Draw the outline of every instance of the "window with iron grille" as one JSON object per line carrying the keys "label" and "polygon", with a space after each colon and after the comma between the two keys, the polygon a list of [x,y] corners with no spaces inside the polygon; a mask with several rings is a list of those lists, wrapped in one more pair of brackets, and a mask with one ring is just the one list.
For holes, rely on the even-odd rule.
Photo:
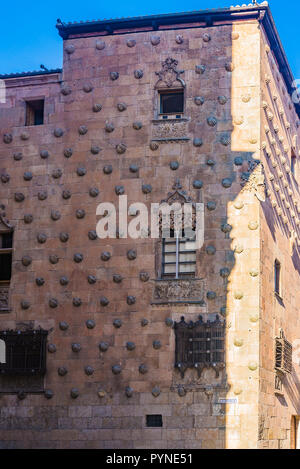
{"label": "window with iron grille", "polygon": [[174,324],[176,341],[175,344],[175,365],[183,374],[186,368],[196,368],[200,374],[204,368],[213,367],[218,375],[219,369],[223,369],[225,360],[224,345],[225,323],[220,321],[218,315],[213,323],[210,321],[204,322],[202,316],[199,316],[199,321],[186,323],[183,316],[180,322]]}
{"label": "window with iron grille", "polygon": [[177,279],[191,276],[194,277],[196,269],[196,242],[194,237],[186,237],[183,230],[181,237],[175,237],[173,230],[170,230],[170,238],[163,238],[162,253],[162,278],[173,278]]}
{"label": "window with iron grille", "polygon": [[280,336],[275,338],[275,369],[283,373],[292,373],[292,347],[291,343],[286,340],[282,329],[280,332]]}
{"label": "window with iron grille", "polygon": [[154,414],[150,415],[146,415],[146,426],[149,427],[161,427],[163,426],[162,415]]}
{"label": "window with iron grille", "polygon": [[0,331],[0,338],[5,344],[5,363],[0,363],[0,374],[9,375],[43,375],[46,371],[46,343],[48,331],[42,330],[31,330],[27,331]]}

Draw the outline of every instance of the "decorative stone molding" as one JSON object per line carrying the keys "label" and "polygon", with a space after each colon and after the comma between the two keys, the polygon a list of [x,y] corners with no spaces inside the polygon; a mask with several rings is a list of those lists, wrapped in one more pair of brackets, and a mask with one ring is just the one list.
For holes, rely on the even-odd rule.
{"label": "decorative stone molding", "polygon": [[179,304],[181,303],[186,304],[199,304],[203,307],[205,303],[204,298],[204,289],[205,291],[204,281],[201,279],[190,278],[192,279],[182,279],[174,280],[176,279],[167,280],[163,279],[154,281],[154,290],[152,304]]}
{"label": "decorative stone molding", "polygon": [[89,83],[85,83],[83,86],[83,91],[87,93],[91,92],[93,90],[93,86]]}
{"label": "decorative stone molding", "polygon": [[58,168],[58,169],[53,170],[52,175],[53,178],[55,179],[59,179],[62,175],[62,170]]}
{"label": "decorative stone molding", "polygon": [[113,281],[118,284],[122,282],[123,278],[122,275],[118,274],[114,274],[113,277]]}
{"label": "decorative stone molding", "polygon": [[70,190],[64,190],[62,193],[62,198],[66,200],[70,198],[71,197],[71,193]]}
{"label": "decorative stone molding", "polygon": [[129,398],[133,396],[133,392],[134,392],[133,388],[132,388],[128,386],[128,387],[125,388],[125,395]]}
{"label": "decorative stone molding", "polygon": [[1,284],[0,287],[0,312],[5,312],[9,311],[9,283],[5,284]]}
{"label": "decorative stone molding", "polygon": [[99,190],[96,188],[91,188],[89,191],[89,195],[92,197],[97,197],[99,193]]}
{"label": "decorative stone molding", "polygon": [[96,325],[95,321],[91,319],[90,319],[86,321],[86,327],[89,329],[93,329]]}
{"label": "decorative stone molding", "polygon": [[43,286],[45,282],[44,278],[42,277],[37,277],[36,280],[36,285],[39,286]]}
{"label": "decorative stone molding", "polygon": [[133,39],[128,39],[126,43],[129,48],[131,48],[135,46],[136,45],[136,41]]}
{"label": "decorative stone molding", "polygon": [[74,53],[75,49],[75,46],[72,44],[68,44],[65,48],[66,53],[70,55]]}
{"label": "decorative stone molding", "polygon": [[16,193],[15,194],[15,200],[16,202],[20,202],[24,201],[25,197],[23,193],[18,192]]}
{"label": "decorative stone molding", "polygon": [[10,178],[10,175],[6,173],[2,173],[4,174],[1,174],[1,182],[5,183],[9,182]]}
{"label": "decorative stone molding", "polygon": [[46,389],[44,393],[44,395],[46,399],[50,399],[54,396],[54,392],[51,390],[50,389]]}
{"label": "decorative stone molding", "polygon": [[154,45],[158,45],[160,42],[160,37],[158,36],[151,36],[151,44]]}
{"label": "decorative stone molding", "polygon": [[61,321],[59,324],[59,326],[60,330],[64,331],[68,329],[69,327],[68,323],[64,321]]}
{"label": "decorative stone molding", "polygon": [[71,398],[75,399],[76,398],[79,396],[79,392],[77,388],[72,388],[70,392],[70,394]]}
{"label": "decorative stone molding", "polygon": [[134,121],[136,122],[133,122],[133,127],[135,130],[139,130],[141,129],[143,125],[142,122],[138,121]]}
{"label": "decorative stone molding", "polygon": [[159,147],[159,144],[155,141],[151,141],[149,145],[149,146],[152,151],[156,151]]}
{"label": "decorative stone molding", "polygon": [[133,351],[136,347],[135,343],[130,341],[129,340],[126,344],[126,347],[128,351]]}
{"label": "decorative stone molding", "polygon": [[155,85],[155,88],[160,87],[168,87],[166,88],[174,87],[177,81],[180,83],[181,87],[185,88],[185,81],[179,76],[185,72],[182,70],[177,70],[178,62],[177,60],[169,57],[162,63],[162,69],[158,72],[154,72],[159,78]]}
{"label": "decorative stone molding", "polygon": [[[41,150],[40,153],[40,157],[43,159],[47,159],[49,156],[49,152],[46,150]],[[15,160],[16,158],[16,153],[14,156]]]}
{"label": "decorative stone molding", "polygon": [[103,168],[103,173],[107,175],[111,174],[113,170],[113,169],[112,165],[105,165]]}
{"label": "decorative stone molding", "polygon": [[180,122],[176,119],[169,119],[165,121],[159,120],[153,121],[152,134],[154,139],[171,139],[175,138],[178,139],[182,138],[186,139],[188,132],[187,124],[187,120],[180,119]]}
{"label": "decorative stone molding", "polygon": [[[62,95],[67,96],[70,94],[71,94],[72,90],[70,86],[66,84],[63,84],[60,91]],[[57,136],[59,135],[54,135]]]}
{"label": "decorative stone molding", "polygon": [[88,131],[88,130],[87,126],[83,125],[81,125],[80,127],[79,125],[78,132],[81,135],[85,135]]}
{"label": "decorative stone molding", "polygon": [[134,71],[134,77],[137,79],[141,79],[143,76],[143,70],[139,69],[138,69]]}
{"label": "decorative stone molding", "polygon": [[3,142],[7,144],[11,143],[13,141],[13,137],[12,134],[4,134],[3,137]]}
{"label": "decorative stone molding", "polygon": [[119,73],[115,71],[111,72],[110,73],[110,77],[112,81],[114,81],[118,79],[119,77]]}
{"label": "decorative stone molding", "polygon": [[23,156],[21,152],[16,152],[18,153],[14,153],[13,157],[15,161],[19,161],[22,160]]}
{"label": "decorative stone molding", "polygon": [[170,169],[173,170],[177,170],[179,167],[179,163],[176,161],[171,161],[170,164]]}
{"label": "decorative stone molding", "polygon": [[55,128],[53,132],[54,136],[58,138],[62,137],[64,133],[64,131],[60,128]]}
{"label": "decorative stone molding", "polygon": [[98,103],[94,103],[92,108],[93,112],[100,112],[102,108],[102,105]]}
{"label": "decorative stone molding", "polygon": [[95,46],[97,50],[103,50],[105,48],[106,44],[104,41],[98,40],[97,39]]}
{"label": "decorative stone molding", "polygon": [[206,70],[206,66],[204,65],[196,65],[195,67],[195,71],[196,73],[201,75],[204,74],[205,70]]}

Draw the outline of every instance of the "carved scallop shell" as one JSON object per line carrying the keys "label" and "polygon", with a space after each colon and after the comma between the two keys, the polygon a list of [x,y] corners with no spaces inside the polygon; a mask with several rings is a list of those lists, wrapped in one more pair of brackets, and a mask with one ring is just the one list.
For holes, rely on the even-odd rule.
{"label": "carved scallop shell", "polygon": [[101,50],[103,50],[105,48],[106,44],[104,41],[98,40],[97,40],[95,45],[96,49]]}
{"label": "carved scallop shell", "polygon": [[151,36],[151,44],[154,45],[158,45],[160,42],[160,37],[158,36]]}

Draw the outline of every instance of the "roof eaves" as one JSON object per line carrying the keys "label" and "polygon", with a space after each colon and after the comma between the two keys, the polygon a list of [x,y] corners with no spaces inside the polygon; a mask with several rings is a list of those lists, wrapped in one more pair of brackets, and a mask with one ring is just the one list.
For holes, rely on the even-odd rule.
{"label": "roof eaves", "polygon": [[0,74],[0,79],[20,78],[25,77],[35,76],[44,75],[54,74],[58,73],[62,73],[62,69],[60,68],[58,68],[56,69],[42,70],[36,71],[22,72],[18,73],[4,74]]}
{"label": "roof eaves", "polygon": [[98,32],[105,31],[109,34],[113,34],[114,30],[118,30],[119,35],[121,29],[148,27],[152,27],[153,30],[157,30],[160,26],[169,25],[173,25],[185,23],[190,23],[191,25],[200,21],[205,21],[209,26],[214,21],[221,21],[233,19],[245,18],[245,16],[258,15],[259,11],[268,8],[267,2],[260,4],[250,4],[246,6],[241,6],[226,8],[203,10],[177,13],[154,15],[98,20],[74,22],[65,23],[58,19],[56,26],[62,39],[68,39],[70,35],[79,34],[88,34],[92,32]]}

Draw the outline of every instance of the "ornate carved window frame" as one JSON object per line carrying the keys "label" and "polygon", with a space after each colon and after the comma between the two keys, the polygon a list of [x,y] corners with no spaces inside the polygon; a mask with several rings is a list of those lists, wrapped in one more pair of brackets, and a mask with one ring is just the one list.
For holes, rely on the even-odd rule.
{"label": "ornate carved window frame", "polygon": [[[164,275],[163,268],[163,249],[164,239],[162,235],[163,233],[163,222],[161,212],[159,215],[159,239],[156,244],[156,257],[155,262],[156,266],[157,278],[159,280],[184,280],[188,278],[197,278],[197,250],[196,253],[196,265],[195,272],[191,274],[179,276],[177,279],[172,276],[168,277]],[[196,205],[183,189],[179,179],[177,177],[172,187],[173,191],[169,192],[166,199],[161,200],[161,204],[167,204],[171,206],[172,204],[177,203],[181,204],[182,207],[184,203],[191,204],[192,208],[192,217],[191,224],[194,229],[196,226]],[[174,230],[174,213],[171,212],[170,217],[170,230]],[[182,226],[184,230],[184,222],[183,211],[182,213]]]}
{"label": "ornate carved window frame", "polygon": [[[160,124],[164,122],[172,123],[185,121],[188,119],[185,117],[186,105],[186,94],[185,90],[186,86],[185,82],[181,76],[184,72],[183,70],[177,70],[178,62],[176,59],[169,57],[164,61],[162,62],[162,66],[161,70],[154,73],[159,77],[154,87],[155,93],[154,119],[153,122],[155,123],[159,122]],[[159,117],[161,116],[160,109],[160,97],[161,93],[166,92],[177,92],[182,90],[183,94],[183,112],[173,113],[169,114],[168,119],[164,120]],[[179,114],[182,116],[179,118],[175,118]]]}
{"label": "ornate carved window frame", "polygon": [[[154,282],[153,298],[151,302],[152,305],[183,305],[192,304],[201,307],[206,307],[204,296],[205,292],[205,283],[203,278],[197,278],[198,274],[197,249],[196,250],[196,260],[195,273],[191,276],[183,276],[179,279],[173,278],[162,278],[162,223],[160,223],[160,238],[156,241],[155,250],[155,262],[156,278]],[[178,178],[173,185],[173,191],[168,193],[168,197],[160,202],[172,205],[174,203],[187,203],[191,204],[193,208],[192,217],[192,226],[196,226],[196,205],[183,189]],[[172,229],[172,221],[171,226]]]}

